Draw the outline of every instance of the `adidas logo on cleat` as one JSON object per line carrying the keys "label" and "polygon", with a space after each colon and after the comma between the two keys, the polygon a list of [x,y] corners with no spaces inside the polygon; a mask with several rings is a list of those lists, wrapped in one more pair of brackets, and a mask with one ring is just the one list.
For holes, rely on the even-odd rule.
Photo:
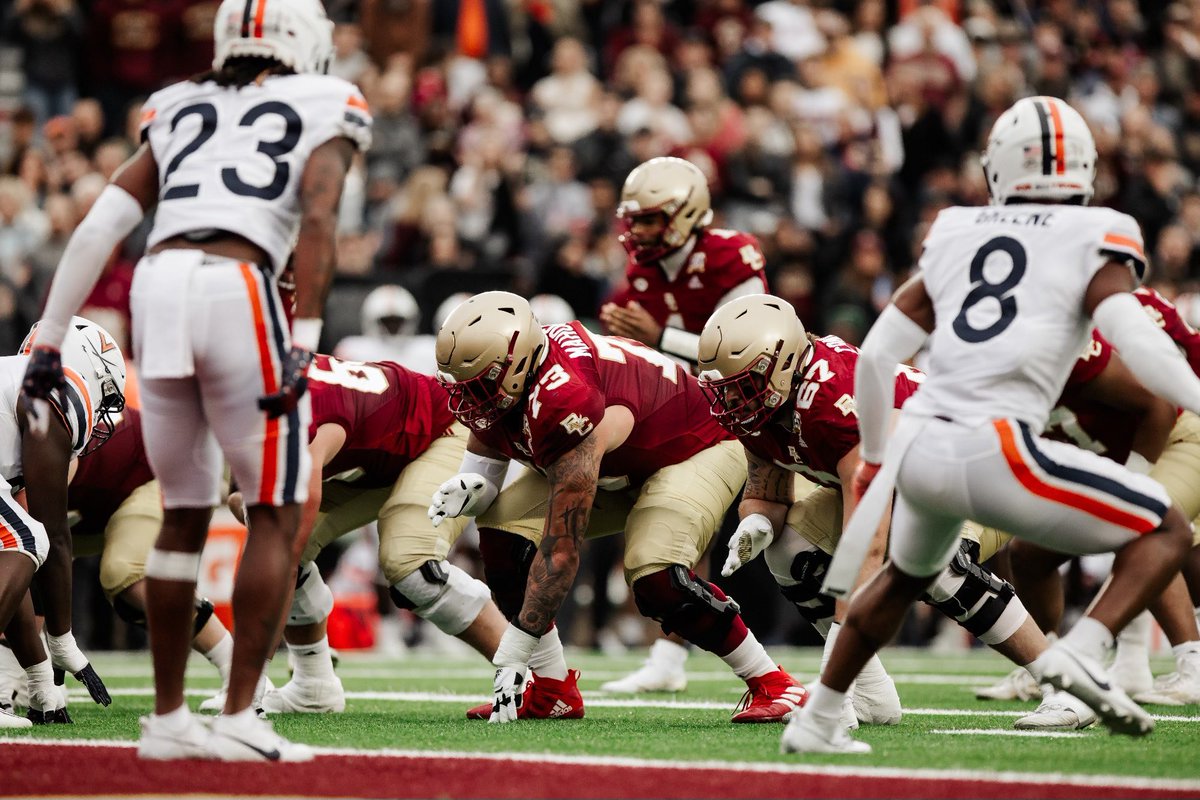
{"label": "adidas logo on cleat", "polygon": [[570,705],[559,699],[555,703],[548,716],[551,718],[556,718],[561,717],[570,712],[572,709]]}

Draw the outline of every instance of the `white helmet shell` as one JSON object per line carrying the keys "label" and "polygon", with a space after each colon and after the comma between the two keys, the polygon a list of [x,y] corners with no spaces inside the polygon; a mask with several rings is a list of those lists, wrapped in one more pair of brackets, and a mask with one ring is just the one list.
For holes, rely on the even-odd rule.
{"label": "white helmet shell", "polygon": [[541,325],[552,325],[569,323],[577,318],[575,311],[568,302],[558,295],[544,293],[536,295],[530,299],[530,305],[534,315]]}
{"label": "white helmet shell", "polygon": [[[396,285],[382,285],[370,292],[364,300],[361,312],[361,326],[364,334],[379,339],[387,339],[393,336],[411,336],[416,333],[420,318],[420,311],[416,300],[412,294],[404,288]],[[404,320],[397,335],[389,332],[381,322],[384,318],[396,317]]]}
{"label": "white helmet shell", "polygon": [[1062,201],[1082,196],[1084,204],[1093,197],[1097,155],[1093,136],[1081,115],[1064,101],[1053,97],[1039,96],[1020,99],[996,120],[989,135],[987,145],[981,160],[993,204],[1000,205],[1022,199]]}
{"label": "white helmet shell", "polygon": [[214,69],[220,69],[229,58],[243,56],[271,58],[301,74],[325,72],[333,51],[332,40],[333,25],[327,17],[320,0],[223,0],[217,12],[214,24],[215,53],[213,63]]}

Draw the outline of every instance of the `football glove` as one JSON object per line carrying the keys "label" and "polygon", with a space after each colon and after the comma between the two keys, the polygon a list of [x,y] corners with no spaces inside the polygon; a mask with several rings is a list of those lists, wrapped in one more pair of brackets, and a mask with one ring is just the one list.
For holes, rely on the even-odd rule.
{"label": "football glove", "polygon": [[526,680],[524,668],[506,667],[498,667],[495,672],[493,691],[493,705],[489,723],[504,723],[516,721],[523,701]]}
{"label": "football glove", "polygon": [[112,701],[106,686],[77,645],[72,633],[68,632],[62,636],[48,635],[47,639],[51,662],[55,670],[55,683],[61,685],[61,676],[63,672],[69,672],[86,687],[94,702],[107,707]]}
{"label": "football glove", "polygon": [[722,576],[728,577],[751,561],[770,545],[774,537],[773,525],[768,518],[761,514],[751,514],[741,520],[728,545],[728,555],[722,570]]}
{"label": "football glove", "polygon": [[37,436],[44,436],[48,428],[50,413],[48,400],[55,391],[65,388],[66,382],[63,370],[60,351],[55,348],[43,346],[34,346],[31,352],[22,384],[22,390],[27,399],[26,406],[30,428]]}
{"label": "football glove", "polygon": [[434,527],[439,526],[444,519],[462,516],[476,516],[484,512],[497,497],[499,490],[495,484],[483,475],[476,473],[460,473],[441,485],[434,494],[427,513]]}
{"label": "football glove", "polygon": [[280,388],[278,392],[258,398],[258,407],[266,412],[270,418],[276,418],[294,411],[307,389],[307,371],[313,359],[313,352],[294,345],[283,360]]}

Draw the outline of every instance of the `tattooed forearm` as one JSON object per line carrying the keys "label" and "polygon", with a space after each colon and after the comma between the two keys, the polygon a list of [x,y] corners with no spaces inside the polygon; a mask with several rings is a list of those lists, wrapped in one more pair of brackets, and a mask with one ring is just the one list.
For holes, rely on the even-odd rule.
{"label": "tattooed forearm", "polygon": [[550,497],[544,537],[530,568],[524,603],[519,616],[519,626],[530,633],[540,634],[549,628],[574,580],[578,567],[580,546],[586,533],[598,477],[600,460],[603,454],[593,437],[589,437],[546,470],[550,485]]}
{"label": "tattooed forearm", "polygon": [[760,500],[791,505],[793,494],[793,477],[790,472],[763,460],[747,451],[747,461],[748,473],[742,500]]}
{"label": "tattooed forearm", "polygon": [[340,138],[324,143],[311,153],[302,175],[299,196],[302,213],[300,232],[295,249],[294,265],[296,284],[296,316],[301,318],[310,317],[321,317],[336,261],[336,230],[337,212],[344,182],[354,151],[353,145],[347,139]]}

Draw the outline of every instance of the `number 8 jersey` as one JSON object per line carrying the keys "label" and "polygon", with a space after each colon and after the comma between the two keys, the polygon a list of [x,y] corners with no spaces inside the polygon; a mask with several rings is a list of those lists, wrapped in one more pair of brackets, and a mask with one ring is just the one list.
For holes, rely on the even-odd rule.
{"label": "number 8 jersey", "polygon": [[274,75],[257,84],[240,87],[223,87],[214,82],[180,82],[153,94],[142,108],[141,140],[149,143],[159,168],[159,204],[147,247],[178,234],[216,229],[237,233],[269,253],[276,275],[281,271],[294,244],[300,222],[299,181],[311,152],[333,138],[346,137],[364,152],[370,145],[372,120],[365,100],[354,85],[330,75]]}
{"label": "number 8 jersey", "polygon": [[1097,271],[1110,260],[1128,263],[1139,283],[1144,276],[1146,263],[1140,230],[1133,218],[1110,209],[1060,205],[1021,204],[977,208],[953,207],[941,211],[928,232],[919,265],[924,283],[935,309],[936,327],[929,341],[928,378],[904,407],[907,412],[931,416],[941,415],[972,426],[997,418],[1014,418],[1042,431],[1080,352],[1088,342],[1092,322],[1083,309],[1084,294]]}

